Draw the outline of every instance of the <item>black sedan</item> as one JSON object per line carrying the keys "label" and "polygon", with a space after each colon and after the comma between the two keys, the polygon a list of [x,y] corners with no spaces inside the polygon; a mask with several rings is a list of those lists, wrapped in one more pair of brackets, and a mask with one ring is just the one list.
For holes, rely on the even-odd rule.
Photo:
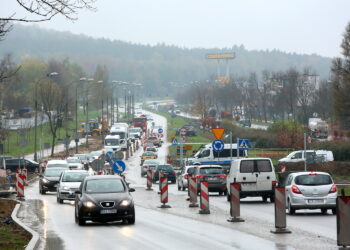
{"label": "black sedan", "polygon": [[68,170],[65,168],[47,168],[44,173],[40,175],[39,184],[39,190],[40,194],[44,194],[48,191],[52,191],[53,192],[57,191],[57,186],[61,175],[63,171]]}
{"label": "black sedan", "polygon": [[114,175],[97,175],[95,176],[89,176],[85,178],[76,194],[75,203],[75,221],[80,225],[84,225],[86,221],[101,222],[117,221],[121,220],[130,224],[135,224],[135,211],[133,199],[129,192],[135,192],[133,188],[128,188],[125,182],[120,176]]}
{"label": "black sedan", "polygon": [[163,172],[164,176],[167,177],[167,180],[173,182],[171,183],[176,183],[176,173],[173,168],[172,165],[168,164],[163,164],[165,165],[158,165],[153,171],[153,183],[156,183],[157,180],[159,180],[159,172]]}

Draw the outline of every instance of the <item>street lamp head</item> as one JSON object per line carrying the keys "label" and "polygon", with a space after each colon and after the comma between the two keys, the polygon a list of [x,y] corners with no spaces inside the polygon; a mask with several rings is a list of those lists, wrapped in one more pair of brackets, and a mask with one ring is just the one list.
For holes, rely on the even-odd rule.
{"label": "street lamp head", "polygon": [[86,81],[88,79],[85,77],[83,77],[78,80],[82,81]]}

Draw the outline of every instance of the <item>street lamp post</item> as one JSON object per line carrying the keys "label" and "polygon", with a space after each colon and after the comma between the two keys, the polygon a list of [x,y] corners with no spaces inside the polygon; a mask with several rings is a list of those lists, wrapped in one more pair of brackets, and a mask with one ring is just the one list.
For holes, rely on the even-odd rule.
{"label": "street lamp post", "polygon": [[37,118],[38,108],[37,91],[37,84],[42,80],[48,77],[56,76],[59,74],[56,72],[51,72],[44,77],[40,79],[35,82],[35,106],[35,113],[34,128],[35,126],[34,133],[34,161],[35,161],[39,160],[37,158]]}
{"label": "street lamp post", "polygon": [[[88,128],[89,128],[88,119],[89,114],[88,109],[88,101],[89,89],[89,85],[87,83],[86,95],[86,121],[85,128]],[[85,132],[86,134],[86,147],[89,148],[88,138],[88,134],[85,130],[87,129],[84,129]],[[86,79],[86,83],[91,82],[95,80],[92,78],[88,78],[90,79]]]}

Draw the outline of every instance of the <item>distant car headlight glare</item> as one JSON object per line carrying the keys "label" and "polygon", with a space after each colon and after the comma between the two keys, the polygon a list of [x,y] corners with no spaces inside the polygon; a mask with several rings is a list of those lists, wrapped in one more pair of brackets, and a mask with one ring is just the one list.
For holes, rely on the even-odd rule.
{"label": "distant car headlight glare", "polygon": [[44,183],[48,183],[49,181],[47,179],[43,178],[42,180]]}
{"label": "distant car headlight glare", "polygon": [[65,186],[61,188],[64,190],[70,190],[70,188]]}
{"label": "distant car headlight glare", "polygon": [[89,207],[87,208],[91,208],[95,206],[95,204],[93,202],[89,201],[85,202],[84,201],[84,206]]}
{"label": "distant car headlight glare", "polygon": [[120,206],[129,206],[131,204],[131,200],[123,200],[120,202]]}

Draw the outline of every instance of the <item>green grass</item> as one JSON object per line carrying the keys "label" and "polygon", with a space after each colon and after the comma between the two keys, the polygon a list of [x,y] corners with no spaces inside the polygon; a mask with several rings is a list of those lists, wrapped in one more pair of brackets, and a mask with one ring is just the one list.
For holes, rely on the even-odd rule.
{"label": "green grass", "polygon": [[17,226],[11,225],[3,225],[1,226],[0,227],[0,249],[4,249],[2,250],[9,249],[24,249],[26,245],[27,245],[30,238],[28,234],[23,230],[17,228]]}
{"label": "green grass", "polygon": [[339,186],[338,185],[337,190],[338,196],[342,195],[342,189],[344,189],[344,192],[345,196],[350,196],[350,187],[348,186],[342,188]]}
{"label": "green grass", "polygon": [[[27,133],[25,137],[27,141],[27,146],[23,147],[19,146],[21,137],[18,131],[10,131],[10,136],[3,142],[4,146],[4,150],[5,154],[10,155],[17,157],[24,155],[29,154],[34,152],[35,130],[36,129],[32,128],[27,130]],[[37,150],[40,150],[40,144],[41,130],[43,134],[43,143],[52,143],[52,138],[49,127],[48,123],[38,126],[37,131]],[[57,138],[64,139],[66,135],[66,130],[71,139],[74,139],[75,125],[75,121],[71,121],[66,123],[62,124],[62,128],[59,128],[57,132]],[[83,114],[82,109],[78,114],[78,129],[80,129],[81,125],[80,123],[86,121],[86,115]],[[93,119],[99,116],[97,111],[89,111],[89,119]],[[56,140],[56,144],[57,143],[61,142]],[[75,119],[75,115],[71,118]]]}

